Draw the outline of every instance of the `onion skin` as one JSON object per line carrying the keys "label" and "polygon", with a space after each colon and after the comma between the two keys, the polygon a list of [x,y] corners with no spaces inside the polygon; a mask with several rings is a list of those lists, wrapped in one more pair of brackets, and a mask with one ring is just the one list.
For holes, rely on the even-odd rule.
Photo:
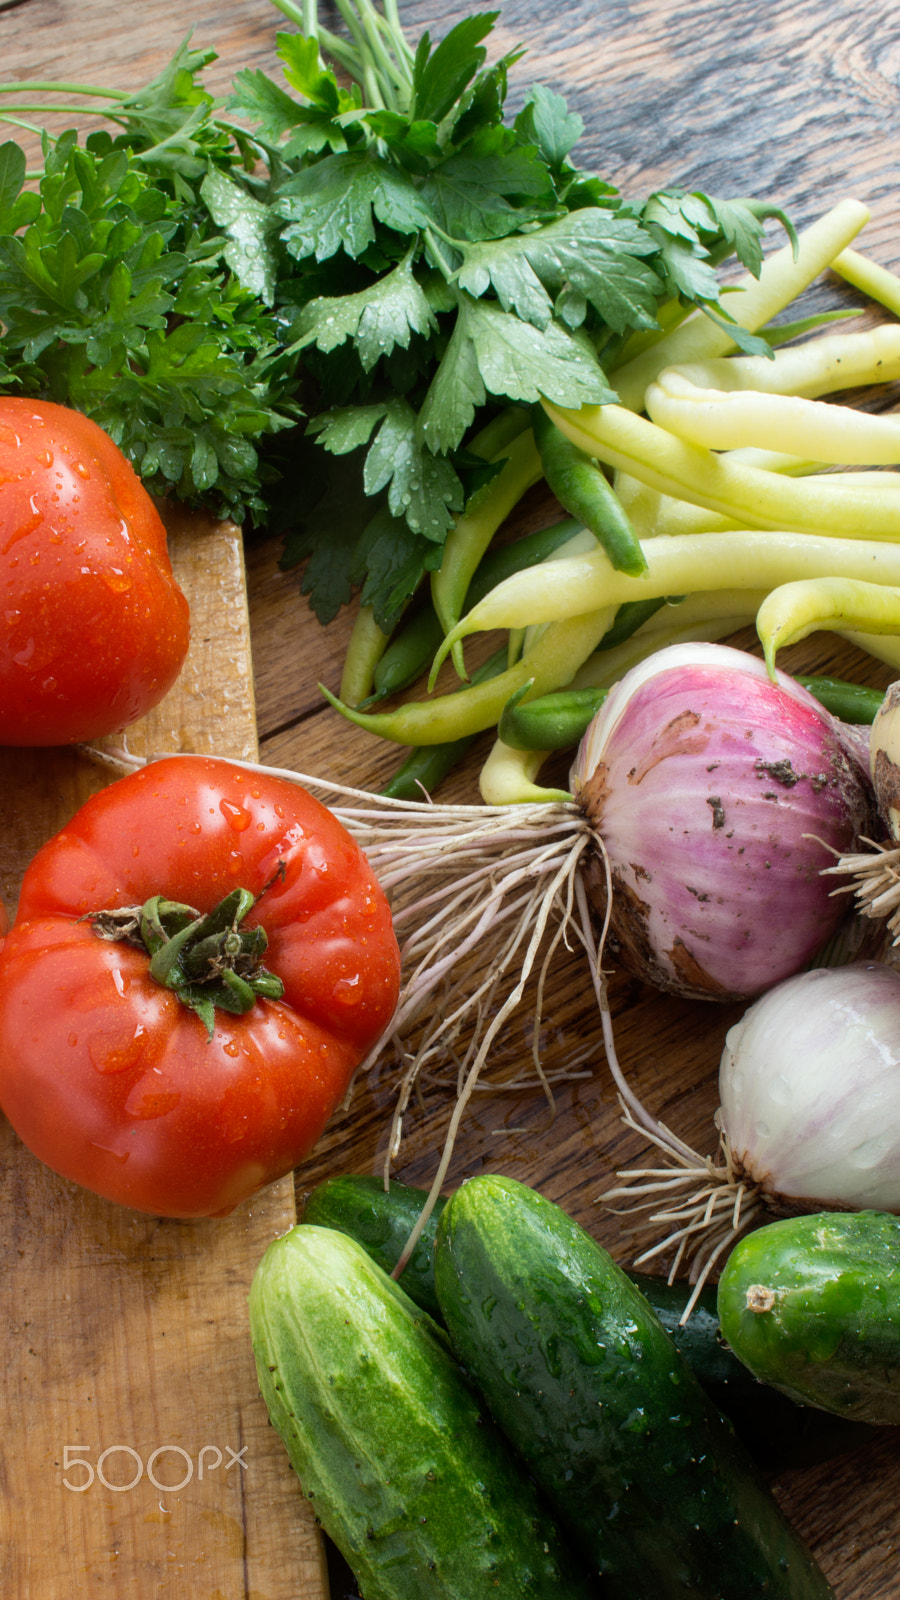
{"label": "onion skin", "polygon": [[900,840],[900,682],[894,682],[888,689],[871,727],[870,738],[870,767],[879,814],[887,827],[893,840]]}
{"label": "onion skin", "polygon": [[774,1209],[868,1209],[900,1213],[900,973],[880,962],[857,962],[844,967],[818,969],[797,975],[760,998],[728,1032],[720,1066],[720,1123],[737,1174],[757,1184]]}
{"label": "onion skin", "polygon": [[[624,965],[657,988],[692,998],[728,1001],[751,998],[806,966],[836,929],[848,906],[821,874],[839,855],[852,850],[873,819],[869,777],[848,748],[835,721],[803,688],[780,672],[774,684],[761,661],[729,647],[711,644],[669,647],[631,671],[614,687],[585,736],[571,778],[573,791],[606,850],[612,875],[611,934]],[[587,873],[587,889],[599,912],[606,906],[605,874],[599,858]]]}

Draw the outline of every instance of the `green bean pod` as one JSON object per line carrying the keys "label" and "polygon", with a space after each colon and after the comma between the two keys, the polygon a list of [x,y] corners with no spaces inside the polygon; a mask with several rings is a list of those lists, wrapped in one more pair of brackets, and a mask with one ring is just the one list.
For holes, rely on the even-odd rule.
{"label": "green bean pod", "polygon": [[[443,629],[430,600],[425,600],[403,624],[382,653],[373,673],[373,692],[365,702],[355,702],[359,709],[364,709],[408,688],[426,673],[444,636]],[[513,573],[540,562],[569,541],[582,528],[577,519],[570,517],[487,552],[478,567],[470,584],[465,603],[468,610],[500,582]]]}
{"label": "green bean pod", "polygon": [[594,535],[616,569],[637,577],[646,570],[646,559],[626,513],[603,470],[593,458],[565,435],[548,416],[540,404],[533,407],[532,428],[546,482],[566,510],[579,519]]}
{"label": "green bean pod", "polygon": [[871,724],[884,699],[884,691],[875,689],[825,676],[798,676],[795,680],[808,690],[831,714],[848,723]]}
{"label": "green bean pod", "polygon": [[510,698],[499,719],[498,736],[504,744],[516,750],[547,751],[570,748],[577,744],[608,693],[606,689],[594,688],[570,689],[554,692],[523,703],[523,697],[529,689],[527,685]]}
{"label": "green bean pod", "polygon": [[427,671],[444,636],[443,629],[430,600],[426,600],[403,624],[386,647],[373,673],[373,693],[363,708],[408,688]]}
{"label": "green bean pod", "polygon": [[[401,765],[380,792],[386,797],[401,800],[420,801],[425,793],[430,795],[463,758],[478,736],[474,733],[442,744],[412,747]],[[506,669],[507,651],[503,646],[472,674],[472,683],[486,681]]]}

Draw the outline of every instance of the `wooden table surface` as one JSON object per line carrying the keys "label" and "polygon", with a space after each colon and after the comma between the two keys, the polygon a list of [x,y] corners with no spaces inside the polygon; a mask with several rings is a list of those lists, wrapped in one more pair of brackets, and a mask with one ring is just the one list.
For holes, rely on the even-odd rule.
{"label": "wooden table surface", "polygon": [[[534,78],[564,93],[586,123],[577,157],[635,199],[662,185],[771,198],[803,225],[844,195],[865,200],[873,213],[860,244],[884,266],[900,268],[900,209],[896,189],[900,115],[900,11],[888,0],[783,0],[697,0],[689,7],[672,0],[507,0],[494,38],[498,50],[525,43],[529,53],[512,74],[510,101],[515,107]],[[478,1097],[457,1147],[448,1188],[476,1171],[497,1170],[531,1183],[565,1206],[624,1262],[629,1256],[619,1222],[595,1203],[616,1170],[646,1153],[641,1141],[621,1127],[583,971],[574,953],[558,963],[546,1024],[546,1057],[550,1065],[585,1047],[590,1075],[561,1088],[553,1121],[541,1094]],[[209,84],[224,91],[236,69],[250,64],[275,71],[274,37],[283,20],[264,0],[219,0],[197,11],[168,0],[133,9],[102,0],[26,0],[0,17],[3,75],[53,76],[134,87],[158,70],[190,25],[195,44],[219,50]],[[279,544],[263,534],[245,540],[259,740],[262,761],[377,790],[397,763],[396,753],[345,723],[321,701],[317,681],[337,689],[350,620],[345,616],[324,633],[307,611],[298,574],[278,571]],[[824,1567],[840,1600],[894,1600],[900,1592],[900,1436],[895,1429],[861,1450],[813,1468],[783,1472],[773,1479],[776,1492]],[[664,1121],[699,1148],[712,1152],[716,1069],[725,1032],[738,1013],[734,1008],[677,1002],[620,975],[612,988],[619,1054],[640,1095]],[[392,1099],[393,1064],[386,1062],[357,1091],[296,1180],[299,1201],[320,1178],[337,1171],[381,1171]],[[446,1098],[431,1091],[412,1115],[395,1172],[407,1182],[430,1182],[447,1119]],[[882,686],[891,674],[828,637],[817,636],[785,655],[782,664],[796,670],[834,671]],[[461,13],[443,0],[415,0],[403,12],[412,39],[426,27],[440,35]],[[486,754],[487,740],[443,791],[446,798],[475,800],[478,757]],[[829,279],[806,297],[815,307],[857,304],[851,292]],[[530,523],[552,520],[553,503],[536,490],[526,506]]]}

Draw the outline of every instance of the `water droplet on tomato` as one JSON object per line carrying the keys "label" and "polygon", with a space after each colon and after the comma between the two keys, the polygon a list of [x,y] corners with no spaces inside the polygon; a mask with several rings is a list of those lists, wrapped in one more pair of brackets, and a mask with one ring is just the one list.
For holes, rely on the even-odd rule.
{"label": "water droplet on tomato", "polygon": [[88,1051],[92,1064],[97,1071],[104,1075],[113,1074],[132,1069],[139,1063],[147,1044],[147,1031],[139,1025],[132,1038],[123,1041],[119,1034],[114,1035],[115,1043],[108,1037],[101,1036],[90,1039]]}
{"label": "water droplet on tomato", "polygon": [[13,662],[19,666],[27,667],[30,663],[35,651],[35,642],[34,638],[29,638],[26,642],[22,649],[13,655]]}
{"label": "water droplet on tomato", "polygon": [[104,1154],[111,1156],[120,1163],[124,1164],[130,1156],[130,1150],[118,1151],[103,1145],[96,1141],[91,1141],[91,1147],[100,1151]]}
{"label": "water droplet on tomato", "polygon": [[335,1001],[345,1006],[350,1007],[357,1005],[362,1000],[361,981],[360,974],[357,973],[351,977],[340,978],[334,986],[333,995]]}
{"label": "water droplet on tomato", "polygon": [[53,464],[54,458],[53,453],[49,450],[43,450],[35,453],[34,459],[39,466],[49,469]]}
{"label": "water droplet on tomato", "polygon": [[129,1116],[141,1120],[151,1120],[165,1115],[169,1112],[175,1110],[180,1102],[181,1096],[177,1091],[149,1091],[133,1092],[125,1103],[125,1110]]}
{"label": "water droplet on tomato", "polygon": [[252,819],[249,811],[233,802],[223,798],[219,803],[219,809],[233,831],[240,833],[246,830]]}
{"label": "water droplet on tomato", "polygon": [[91,475],[88,466],[82,462],[77,460],[72,462],[72,470],[85,481],[89,480]]}
{"label": "water droplet on tomato", "polygon": [[118,569],[112,568],[103,573],[103,581],[110,590],[115,593],[127,592],[132,586],[132,577]]}
{"label": "water droplet on tomato", "polygon": [[239,1045],[233,1040],[229,1040],[223,1044],[223,1052],[231,1058],[236,1058],[239,1053]]}

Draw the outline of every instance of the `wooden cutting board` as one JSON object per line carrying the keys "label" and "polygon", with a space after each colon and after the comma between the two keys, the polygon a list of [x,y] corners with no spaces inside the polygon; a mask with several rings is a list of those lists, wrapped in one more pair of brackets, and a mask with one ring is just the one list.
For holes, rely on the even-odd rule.
{"label": "wooden cutting board", "polygon": [[[287,1177],[222,1221],[183,1222],[159,1219],[111,1205],[42,1168],[0,1118],[0,1323],[5,1347],[5,1422],[0,1439],[0,1562],[3,1594],[13,1600],[71,1600],[75,1594],[202,1600],[321,1600],[327,1589],[321,1541],[257,1390],[245,1301],[254,1268],[268,1243],[295,1222],[293,1183]],[[192,609],[192,646],[180,680],[159,707],[126,735],[132,752],[195,751],[255,759],[256,729],[246,592],[240,534],[234,526],[174,515],[169,529],[173,565]],[[5,822],[0,844],[2,899],[12,915],[23,869],[30,857],[110,775],[73,751],[0,749]]]}

